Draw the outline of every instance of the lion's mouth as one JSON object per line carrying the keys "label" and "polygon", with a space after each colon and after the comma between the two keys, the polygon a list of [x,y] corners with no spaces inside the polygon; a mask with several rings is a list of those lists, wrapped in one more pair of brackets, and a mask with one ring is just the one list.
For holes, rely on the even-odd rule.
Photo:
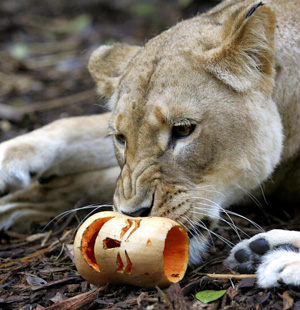
{"label": "lion's mouth", "polygon": [[151,212],[153,208],[155,199],[155,192],[153,192],[152,197],[152,199],[150,205],[148,207],[144,208],[144,210],[141,214],[140,216],[142,217],[146,217],[151,215]]}
{"label": "lion's mouth", "polygon": [[140,208],[134,211],[130,212],[124,211],[122,211],[120,212],[128,216],[135,217],[147,217],[151,215],[151,212],[153,208],[155,199],[155,193],[153,193],[152,196],[151,201],[149,205],[143,206]]}

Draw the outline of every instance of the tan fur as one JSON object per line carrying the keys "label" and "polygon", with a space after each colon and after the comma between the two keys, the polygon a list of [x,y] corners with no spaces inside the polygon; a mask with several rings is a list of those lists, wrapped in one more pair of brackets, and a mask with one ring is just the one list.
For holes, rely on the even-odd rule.
{"label": "tan fur", "polygon": [[28,144],[19,144],[21,145],[11,147],[6,151],[5,156],[3,161],[3,165],[5,165],[10,162],[12,161],[21,159],[26,156],[34,155],[34,148],[32,145]]}
{"label": "tan fur", "polygon": [[[248,192],[260,195],[262,185],[267,195],[283,196],[284,201],[300,201],[299,125],[300,117],[299,59],[300,47],[298,0],[266,0],[247,18],[248,13],[260,1],[244,0],[227,0],[206,13],[178,24],[154,38],[142,47],[117,44],[110,46],[102,46],[92,54],[89,64],[89,69],[97,84],[99,94],[108,99],[108,106],[112,111],[111,115],[89,117],[90,123],[86,118],[65,120],[27,135],[5,143],[0,147],[1,189],[27,187],[32,179],[28,175],[33,168],[39,177],[56,174],[60,177],[96,170],[100,173],[116,164],[110,157],[110,146],[105,137],[105,127],[109,118],[108,133],[113,137],[115,153],[121,169],[114,197],[114,205],[117,210],[127,213],[137,214],[146,209],[153,215],[170,217],[184,225],[194,237],[191,242],[191,261],[196,264],[206,243],[208,229],[214,228],[224,207],[245,200]],[[21,143],[29,143],[36,146],[35,151],[36,164],[31,168],[30,158],[17,160],[17,164],[5,161],[5,151]],[[183,126],[195,126],[194,132],[183,139],[173,138],[174,127]],[[102,184],[91,178],[92,186],[99,189]],[[69,191],[78,193],[78,186],[70,186]],[[75,202],[79,195],[70,195],[70,203]],[[121,136],[126,138],[125,145],[117,138]],[[85,141],[90,141],[85,148],[79,146]],[[8,227],[14,221],[11,212]],[[41,145],[50,145],[45,152]],[[112,176],[116,177],[119,172],[116,168]],[[99,146],[108,144],[107,151]]]}
{"label": "tan fur", "polygon": [[[142,208],[151,207],[151,215],[167,216],[181,222],[192,231],[194,226],[206,220],[208,228],[212,227],[219,215],[218,205],[225,207],[244,198],[246,192],[254,191],[273,174],[274,183],[266,182],[266,192],[270,194],[280,187],[281,169],[279,163],[293,162],[300,146],[300,140],[294,129],[295,124],[299,124],[299,91],[297,76],[299,69],[299,34],[292,35],[299,24],[296,1],[264,1],[264,5],[258,7],[250,17],[246,17],[251,8],[260,2],[246,1],[226,1],[205,14],[180,23],[150,41],[143,47],[134,49],[124,45],[122,60],[113,56],[114,46],[110,47],[112,57],[106,56],[102,59],[101,48],[95,52],[98,68],[107,64],[124,69],[115,80],[115,89],[111,92],[99,91],[102,95],[110,97],[109,105],[113,112],[110,121],[111,132],[126,136],[126,145],[115,144],[117,158],[122,168],[114,198],[115,209],[128,213],[137,212]],[[170,143],[172,128],[177,122],[191,122],[197,124],[195,131],[187,138]],[[107,72],[99,69],[96,81],[99,89],[106,83]],[[298,186],[293,193],[293,198],[297,200],[300,192]],[[129,57],[123,57],[127,48]],[[165,193],[176,192],[176,196]],[[206,229],[197,227],[202,231]]]}

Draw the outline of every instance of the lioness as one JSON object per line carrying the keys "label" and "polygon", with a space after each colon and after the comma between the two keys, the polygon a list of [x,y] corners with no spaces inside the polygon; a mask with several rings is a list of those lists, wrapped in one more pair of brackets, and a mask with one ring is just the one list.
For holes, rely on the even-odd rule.
{"label": "lioness", "polygon": [[[117,181],[114,197],[114,209],[132,216],[166,216],[178,221],[189,231],[191,238],[190,263],[198,264],[207,245],[208,231],[215,227],[224,208],[244,200],[248,191],[259,196],[262,183],[266,195],[282,196],[286,202],[300,202],[299,149],[300,90],[298,78],[300,67],[299,3],[295,0],[266,0],[262,2],[247,0],[229,0],[223,2],[208,12],[180,23],[151,40],[143,47],[120,44],[99,47],[90,58],[89,69],[97,84],[99,94],[107,98],[111,114],[59,120],[45,127],[1,144],[0,153],[1,172],[0,186],[3,193],[9,193],[2,198],[0,212],[2,228],[6,229],[17,223],[27,224],[51,217],[56,213],[71,207],[81,198],[98,202],[100,198],[105,201],[111,198]],[[260,261],[258,283],[264,287],[276,286],[280,280],[288,284],[300,285],[300,232],[274,230],[256,236],[239,244],[233,249],[227,262],[231,267],[254,268],[255,262]],[[288,248],[274,249],[283,244],[293,245],[293,252]],[[272,182],[263,183],[272,176]],[[117,166],[113,152],[121,169]]]}

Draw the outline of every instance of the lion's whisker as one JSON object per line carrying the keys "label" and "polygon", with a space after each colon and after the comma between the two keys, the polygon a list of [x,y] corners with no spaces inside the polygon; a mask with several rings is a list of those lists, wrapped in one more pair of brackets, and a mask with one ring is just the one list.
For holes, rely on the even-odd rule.
{"label": "lion's whisker", "polygon": [[262,209],[262,205],[258,199],[249,191],[241,186],[237,184],[235,186],[245,193],[254,203],[256,205],[261,209]]}
{"label": "lion's whisker", "polygon": [[[198,191],[199,190],[205,190],[207,192],[213,192],[219,194],[219,195],[224,197],[225,195],[219,191],[214,188],[214,186],[210,185],[205,185],[201,186],[197,186],[196,190]],[[210,189],[206,189],[207,187],[211,187],[213,189],[208,190]],[[190,191],[195,192],[195,188],[194,190],[190,190]]]}
{"label": "lion's whisker", "polygon": [[[221,211],[226,214],[226,215],[229,219],[231,223],[231,224],[227,221],[225,219],[219,218],[220,219],[224,222],[228,224],[235,232],[239,239],[240,240],[242,240],[240,235],[238,231],[238,230],[240,231],[247,236],[248,236],[244,231],[238,228],[231,217],[226,210],[219,205],[218,206],[218,207],[220,210]],[[204,206],[213,207],[209,204],[208,204],[200,202],[196,202],[194,203],[199,204]],[[203,209],[207,210],[205,211],[210,211],[210,209],[208,208],[204,208],[200,207],[202,208],[197,208],[198,210]]]}
{"label": "lion's whisker", "polygon": [[[223,218],[222,217],[218,219],[220,220],[220,221],[225,223],[229,226],[230,226],[233,231],[234,229],[234,231],[239,239],[240,240],[242,240],[241,235],[240,237],[239,231],[245,235],[245,236],[249,238],[249,235],[241,229],[234,224],[233,224],[229,222]],[[198,215],[204,215],[206,214],[198,211],[192,211],[190,212]]]}
{"label": "lion's whisker", "polygon": [[[85,207],[80,207],[69,210],[62,212],[56,216],[47,223],[42,230],[43,231],[45,231],[53,222],[57,220],[59,221],[63,219],[65,217],[74,212],[76,212],[82,210],[92,209],[96,208],[96,209],[89,213],[83,220],[83,221],[92,213],[100,208],[105,207],[112,207],[112,205],[111,204],[99,205],[101,206],[97,205],[93,204],[94,205],[83,206]],[[82,222],[81,220],[81,222],[80,225]]]}
{"label": "lion's whisker", "polygon": [[[224,213],[229,217],[229,214],[239,217],[247,221],[251,224],[256,228],[261,231],[264,231],[264,229],[259,225],[253,221],[248,218],[237,213],[226,209],[226,210],[218,204],[215,202],[209,199],[202,197],[191,197],[195,199],[200,199],[213,203],[215,208],[216,207],[217,207],[221,210],[220,211]],[[195,203],[201,204],[210,207],[214,207],[212,206],[210,204],[206,204],[202,202],[195,201]],[[210,209],[207,210],[210,211]]]}
{"label": "lion's whisker", "polygon": [[[211,212],[212,208],[217,207],[219,212],[219,210],[221,210],[226,214],[229,219],[231,223],[231,224],[225,220],[223,218],[223,221],[227,223],[235,232],[239,239],[240,241],[241,239],[241,237],[238,231],[238,229],[233,220],[230,216],[226,211],[225,209],[220,206],[220,205],[213,201],[209,199],[202,197],[193,197],[191,198],[197,199],[201,199],[209,202],[214,204],[214,206],[210,205],[212,204],[208,204],[201,202],[195,201],[196,204],[198,204],[210,207],[210,208],[205,209],[209,212]],[[239,231],[243,232],[245,234],[242,230]],[[219,218],[220,220],[220,217]]]}
{"label": "lion's whisker", "polygon": [[197,226],[194,225],[193,221],[189,218],[185,216],[182,217],[189,223],[196,234],[195,236],[198,236],[199,234],[203,236],[201,237],[204,237],[202,233],[197,227]]}
{"label": "lion's whisker", "polygon": [[94,206],[97,208],[93,210],[86,215],[80,222],[75,229],[73,235],[75,235],[75,234],[78,229],[87,218],[96,211],[104,207],[112,207],[112,205],[97,205],[99,206]]}
{"label": "lion's whisker", "polygon": [[[232,242],[208,228],[207,228],[204,224],[198,223],[202,221],[200,220],[197,222],[193,222],[192,220],[192,225],[195,226],[199,226],[205,230],[210,234],[214,235],[215,236],[227,245],[232,248],[235,245]],[[184,216],[183,218],[186,220],[188,220],[187,217]]]}
{"label": "lion's whisker", "polygon": [[235,212],[227,210],[228,213],[235,216],[239,217],[247,221],[254,226],[254,227],[263,232],[265,231],[260,225],[246,217],[239,214]]}
{"label": "lion's whisker", "polygon": [[194,227],[193,225],[192,228],[193,229],[189,229],[182,221],[178,221],[179,223],[180,224],[184,227],[186,231],[191,233],[192,237],[198,238],[197,237],[197,232]]}
{"label": "lion's whisker", "polygon": [[180,220],[177,219],[176,221],[187,231],[188,231],[188,229],[186,225]]}
{"label": "lion's whisker", "polygon": [[252,169],[249,171],[253,174],[257,181],[257,184],[259,184],[259,187],[261,191],[263,199],[267,206],[268,205],[270,204],[267,201],[263,188],[263,186],[253,169]]}
{"label": "lion's whisker", "polygon": [[[194,231],[195,231],[196,235],[196,236],[193,237],[197,238],[198,236],[202,236],[205,240],[205,236],[203,234],[195,224],[192,220],[185,216],[182,217],[185,219],[188,223],[189,221],[189,223]],[[215,248],[215,246],[214,242],[210,233],[209,232],[209,236],[213,247],[214,246]],[[206,225],[200,220],[198,221],[201,221],[202,225],[203,225],[208,229]]]}
{"label": "lion's whisker", "polygon": [[220,208],[222,207],[217,203],[214,201],[204,197],[191,197],[191,199],[197,199],[204,200],[214,205],[215,207]]}
{"label": "lion's whisker", "polygon": [[[220,211],[224,213],[226,213],[226,215],[230,214],[234,216],[238,217],[249,222],[251,224],[257,229],[263,232],[265,231],[260,225],[250,219],[235,212],[228,210],[225,211],[222,207],[221,207]],[[200,210],[205,210],[209,211],[211,209],[199,207]],[[201,204],[200,202],[199,204]]]}

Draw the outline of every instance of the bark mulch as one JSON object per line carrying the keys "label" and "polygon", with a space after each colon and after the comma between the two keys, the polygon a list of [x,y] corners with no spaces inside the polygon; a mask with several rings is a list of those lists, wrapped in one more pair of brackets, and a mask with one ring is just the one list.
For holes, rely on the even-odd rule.
{"label": "bark mulch", "polygon": [[[259,289],[255,283],[255,275],[242,275],[226,268],[222,263],[231,248],[216,237],[212,238],[212,246],[203,261],[202,265],[195,269],[188,269],[187,274],[181,282],[164,289],[145,289],[124,285],[108,285],[101,287],[95,287],[83,279],[77,272],[73,262],[73,253],[72,246],[75,230],[78,223],[77,217],[73,213],[70,218],[58,222],[50,226],[46,231],[25,235],[9,231],[1,236],[0,255],[0,309],[50,309],[149,309],[210,309],[275,309],[300,309],[300,288],[283,286],[279,288],[267,289]],[[216,301],[206,304],[199,301],[194,297],[196,293],[203,290],[225,290],[225,295]],[[238,238],[230,227],[221,227],[215,232],[233,243],[237,242]],[[252,225],[238,218],[232,218],[238,227],[243,227],[244,232],[251,234],[258,231]],[[294,229],[298,221],[291,220],[288,228]],[[277,227],[273,223],[270,228]]]}

